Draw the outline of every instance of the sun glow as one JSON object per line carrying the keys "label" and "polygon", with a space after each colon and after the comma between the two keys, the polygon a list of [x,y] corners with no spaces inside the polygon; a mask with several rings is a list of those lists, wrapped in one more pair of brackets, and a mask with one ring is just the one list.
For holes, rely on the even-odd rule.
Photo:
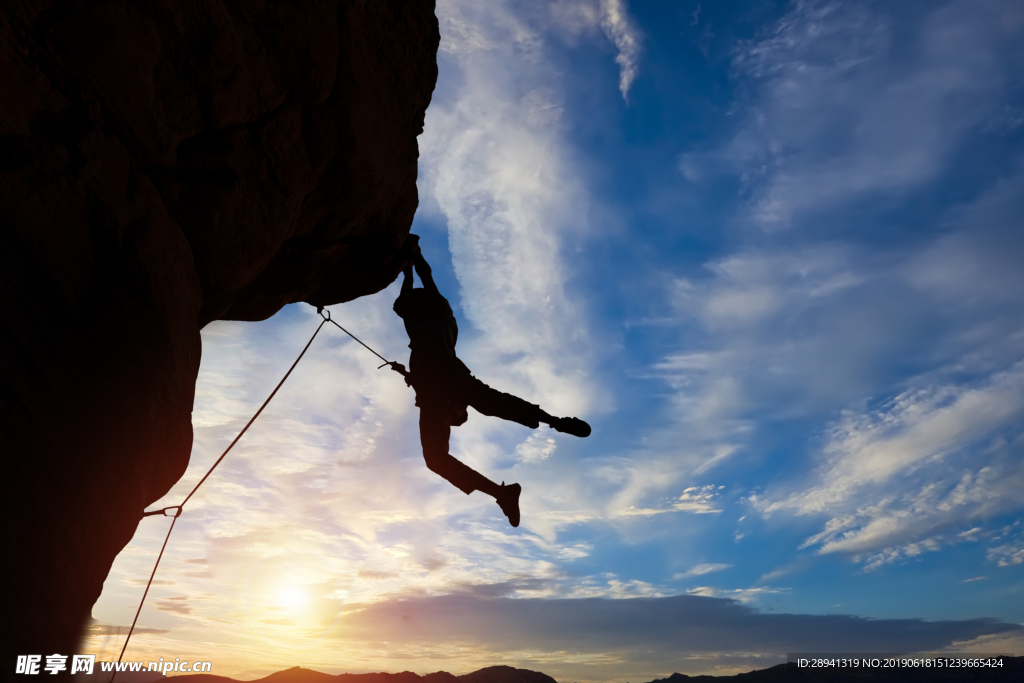
{"label": "sun glow", "polygon": [[312,647],[335,628],[343,612],[347,588],[338,582],[339,569],[331,557],[292,553],[265,557],[254,564],[248,574],[244,586],[243,601],[249,630],[275,643],[289,642],[291,647]]}
{"label": "sun glow", "polygon": [[309,606],[310,598],[308,589],[304,585],[293,583],[288,583],[280,589],[279,596],[281,605],[294,615],[303,612]]}

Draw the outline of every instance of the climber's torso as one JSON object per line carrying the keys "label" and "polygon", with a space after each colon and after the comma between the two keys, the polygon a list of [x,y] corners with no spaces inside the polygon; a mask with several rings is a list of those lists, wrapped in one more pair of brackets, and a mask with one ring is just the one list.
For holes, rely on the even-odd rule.
{"label": "climber's torso", "polygon": [[431,390],[442,391],[457,377],[470,374],[468,368],[457,358],[455,350],[458,334],[457,323],[448,301],[441,294],[425,289],[413,289],[402,293],[394,303],[394,310],[403,319],[410,341],[410,366],[411,380],[418,393]]}

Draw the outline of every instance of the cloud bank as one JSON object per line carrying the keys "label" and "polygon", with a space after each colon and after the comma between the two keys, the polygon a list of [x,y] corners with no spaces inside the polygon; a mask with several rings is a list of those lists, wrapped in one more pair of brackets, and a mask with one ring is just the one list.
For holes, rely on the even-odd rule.
{"label": "cloud bank", "polygon": [[[575,600],[486,598],[469,593],[405,599],[371,605],[344,618],[340,638],[431,646],[489,649],[504,662],[511,656],[524,664],[544,661],[546,673],[556,676],[571,670],[573,676],[588,677],[655,675],[657,671],[691,672],[697,669],[733,669],[757,660],[758,667],[784,662],[786,652],[916,652],[940,650],[958,640],[970,640],[986,635],[1019,633],[1021,626],[989,620],[935,621],[888,619],[878,620],[842,615],[771,614],[760,612],[731,599],[688,595],[653,598]],[[569,667],[555,662],[561,657],[589,656],[602,658],[592,666]]]}

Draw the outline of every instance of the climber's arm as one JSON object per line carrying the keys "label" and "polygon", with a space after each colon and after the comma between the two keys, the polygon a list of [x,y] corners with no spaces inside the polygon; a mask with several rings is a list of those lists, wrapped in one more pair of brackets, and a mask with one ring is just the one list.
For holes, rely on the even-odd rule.
{"label": "climber's arm", "polygon": [[[413,266],[410,262],[404,269],[404,279],[401,288],[401,292],[393,307],[395,311],[399,316],[404,318],[408,303],[408,297],[404,296],[413,289]],[[385,363],[405,378],[407,384],[411,385],[409,381],[409,374],[404,365],[396,361]]]}
{"label": "climber's arm", "polygon": [[439,295],[439,291],[433,280],[431,268],[421,253],[418,253],[413,261],[417,273],[423,283],[425,289]]}
{"label": "climber's arm", "polygon": [[401,288],[401,295],[413,289],[414,280],[413,275],[413,265],[411,261],[404,269],[404,279]]}

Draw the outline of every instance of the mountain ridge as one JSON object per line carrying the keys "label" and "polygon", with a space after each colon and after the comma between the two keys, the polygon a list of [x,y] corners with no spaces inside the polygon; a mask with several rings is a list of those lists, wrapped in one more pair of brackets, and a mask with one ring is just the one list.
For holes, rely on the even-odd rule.
{"label": "mountain ridge", "polygon": [[[1007,657],[1007,666],[1002,669],[969,668],[959,669],[884,669],[820,670],[798,669],[794,664],[779,664],[773,667],[736,674],[719,676],[703,674],[693,676],[679,673],[653,680],[648,683],[710,683],[714,681],[735,680],[745,683],[774,683],[778,681],[826,681],[840,683],[862,683],[866,681],[921,683],[936,681],[946,683],[976,683],[1024,681],[1024,657]],[[329,674],[300,667],[289,668],[252,681],[244,681],[211,674],[185,674],[171,677],[175,683],[560,683],[542,672],[502,665],[485,668],[459,676],[443,671],[421,675],[408,671],[397,673]]]}

